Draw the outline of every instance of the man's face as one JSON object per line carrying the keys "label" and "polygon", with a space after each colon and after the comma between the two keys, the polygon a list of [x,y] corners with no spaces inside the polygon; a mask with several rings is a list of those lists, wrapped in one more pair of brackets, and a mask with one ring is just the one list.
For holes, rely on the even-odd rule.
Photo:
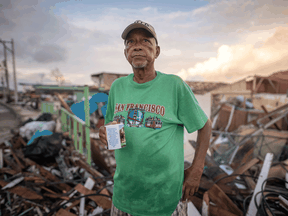
{"label": "man's face", "polygon": [[159,56],[160,52],[160,47],[156,45],[156,42],[152,35],[147,31],[143,29],[135,29],[128,33],[126,40],[125,41],[125,46],[124,53],[128,61],[133,67],[134,68],[144,68],[154,63],[155,59]]}

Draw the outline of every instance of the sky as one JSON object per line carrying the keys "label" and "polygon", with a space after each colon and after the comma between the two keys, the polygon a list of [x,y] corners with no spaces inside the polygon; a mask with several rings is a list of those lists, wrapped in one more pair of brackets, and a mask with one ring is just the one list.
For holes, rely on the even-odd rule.
{"label": "sky", "polygon": [[[132,73],[132,68],[125,58],[123,52],[124,46],[121,35],[125,27],[137,20],[142,20],[152,25],[156,31],[161,52],[155,63],[155,69],[167,74],[174,74],[180,76],[183,80],[192,81],[235,82],[248,76],[259,75],[266,76],[278,71],[288,70],[288,0],[261,0],[256,1],[238,0],[213,0],[209,1],[199,0],[192,1],[172,0],[155,1],[151,0],[143,1],[125,1],[121,3],[111,0],[102,1],[92,0],[48,0],[0,0],[0,40],[9,41],[13,38],[15,45],[17,82],[34,83],[52,84],[55,80],[51,75],[51,70],[58,68],[67,82],[75,85],[92,84],[91,75],[99,72]],[[8,51],[8,67],[10,75],[10,87],[13,80],[12,56]],[[4,60],[3,47],[0,43],[0,60]]]}

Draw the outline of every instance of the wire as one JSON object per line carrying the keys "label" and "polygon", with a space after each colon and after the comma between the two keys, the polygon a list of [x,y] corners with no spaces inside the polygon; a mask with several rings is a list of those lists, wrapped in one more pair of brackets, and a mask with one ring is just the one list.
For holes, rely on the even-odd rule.
{"label": "wire", "polygon": [[[275,215],[272,210],[266,199],[269,196],[274,195],[278,196],[280,195],[286,197],[288,196],[288,193],[282,192],[284,193],[276,192],[275,192],[271,190],[264,190],[264,184],[270,180],[275,180],[275,179],[283,182],[288,183],[288,182],[282,179],[276,177],[272,177],[264,180],[261,186],[261,191],[257,192],[254,198],[255,208],[256,206],[258,213],[260,209],[262,212],[266,214],[264,215],[268,215],[266,208],[268,209],[273,216],[275,216]],[[260,203],[258,207],[257,201],[257,197],[260,193],[262,196],[260,200]],[[268,194],[264,195],[264,192],[269,192]],[[284,211],[279,210],[282,212]]]}
{"label": "wire", "polygon": [[215,185],[216,184],[222,180],[226,178],[234,176],[249,177],[256,179],[259,177],[255,177],[251,175],[237,174],[230,174],[232,175],[228,175],[221,178],[215,181]]}
{"label": "wire", "polygon": [[247,201],[250,197],[251,199],[253,194],[252,194],[250,195],[249,195],[244,199],[243,204],[243,212],[245,216],[246,214],[246,210],[247,212],[246,205]]}

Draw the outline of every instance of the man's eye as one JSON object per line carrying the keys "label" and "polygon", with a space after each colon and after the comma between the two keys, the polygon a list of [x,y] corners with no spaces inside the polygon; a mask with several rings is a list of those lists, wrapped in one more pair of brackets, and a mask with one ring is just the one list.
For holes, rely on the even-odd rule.
{"label": "man's eye", "polygon": [[149,42],[149,40],[148,39],[144,39],[144,42]]}
{"label": "man's eye", "polygon": [[133,42],[133,40],[128,40],[127,43],[128,44]]}

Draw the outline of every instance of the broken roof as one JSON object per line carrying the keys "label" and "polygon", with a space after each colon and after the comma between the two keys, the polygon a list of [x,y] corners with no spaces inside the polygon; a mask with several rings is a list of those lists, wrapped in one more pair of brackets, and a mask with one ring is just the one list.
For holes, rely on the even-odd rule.
{"label": "broken roof", "polygon": [[184,81],[187,83],[194,93],[199,94],[204,94],[209,92],[222,86],[224,86],[228,85],[227,83],[217,82],[209,82],[191,81]]}

